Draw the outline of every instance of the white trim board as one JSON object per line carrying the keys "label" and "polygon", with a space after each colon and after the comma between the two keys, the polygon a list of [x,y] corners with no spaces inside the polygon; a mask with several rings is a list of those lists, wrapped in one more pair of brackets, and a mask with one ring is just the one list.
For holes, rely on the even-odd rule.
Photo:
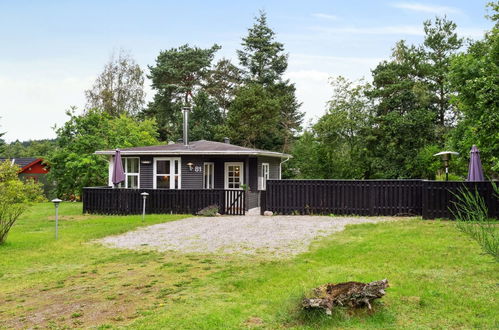
{"label": "white trim board", "polygon": [[171,180],[171,176],[174,175],[174,166],[175,162],[173,161],[177,160],[178,162],[178,177],[179,175],[178,188],[176,189],[181,189],[182,175],[182,165],[181,158],[179,157],[154,157],[153,160],[153,189],[158,189],[157,187],[157,183],[156,179],[157,175],[157,161],[160,160],[166,160],[170,161],[170,189],[175,189],[174,184],[174,180]]}
{"label": "white trim board", "polygon": [[240,177],[239,175],[240,181],[240,185],[244,185],[244,162],[225,162],[224,165],[224,187],[225,189],[238,190],[242,190],[242,188],[228,188],[228,167],[231,166],[239,166],[240,168]]}
{"label": "white trim board", "polygon": [[[261,151],[257,151],[253,152],[243,151],[239,152],[235,151],[188,151],[190,150],[182,151],[125,151],[121,151],[121,155],[128,155],[132,156],[139,155],[171,155],[175,156],[182,155],[240,155],[266,156],[280,158],[291,158],[291,155],[283,154],[275,152],[267,151],[269,152]],[[116,152],[112,151],[101,150],[95,152],[95,154],[108,155],[112,155]]]}

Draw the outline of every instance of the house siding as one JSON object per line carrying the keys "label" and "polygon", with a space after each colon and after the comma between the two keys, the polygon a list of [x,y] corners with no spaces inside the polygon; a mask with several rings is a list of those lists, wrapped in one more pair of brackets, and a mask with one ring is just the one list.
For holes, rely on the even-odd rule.
{"label": "house siding", "polygon": [[268,163],[269,165],[269,179],[279,179],[280,177],[280,159],[276,158],[268,157],[258,157],[257,171],[257,175],[256,175],[258,186],[258,191],[262,189],[260,180],[262,173],[262,163]]}
{"label": "house siding", "polygon": [[259,207],[260,195],[261,194],[257,191],[249,191],[247,192],[246,193],[246,210],[251,209],[257,207]]}
{"label": "house siding", "polygon": [[249,161],[249,187],[251,191],[255,191],[258,190],[258,159],[256,158],[250,158]]}
{"label": "house siding", "polygon": [[[270,179],[279,179],[279,167],[280,159],[269,157],[225,156],[217,156],[191,155],[187,156],[181,156],[181,189],[203,189],[203,180],[204,162],[214,162],[214,189],[224,189],[225,162],[242,162],[244,165],[244,183],[248,184],[251,191],[259,190],[259,177],[261,174],[261,163],[266,162],[270,164]],[[154,175],[153,171],[154,165],[154,158],[161,157],[170,157],[161,155],[162,156],[140,156],[140,188],[145,189],[152,189],[153,185]],[[189,163],[194,163],[192,172],[187,165]],[[196,172],[195,167],[199,167],[201,171]],[[150,162],[146,165],[142,162]],[[174,158],[179,156],[170,156]]]}
{"label": "house siding", "polygon": [[[200,156],[181,156],[181,189],[203,189],[203,169],[204,157]],[[193,166],[191,171],[187,163],[192,163]],[[196,168],[201,169],[201,171],[196,171]]]}
{"label": "house siding", "polygon": [[[140,188],[145,189],[152,189],[153,187],[153,157],[151,156],[141,156],[140,159],[139,169],[140,177]],[[143,162],[149,162],[149,164],[143,164]]]}

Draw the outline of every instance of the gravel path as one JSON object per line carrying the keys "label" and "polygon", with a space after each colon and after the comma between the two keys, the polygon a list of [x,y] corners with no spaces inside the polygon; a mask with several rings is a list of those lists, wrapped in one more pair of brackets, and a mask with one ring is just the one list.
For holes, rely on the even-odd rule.
{"label": "gravel path", "polygon": [[315,238],[343,230],[347,224],[374,223],[394,218],[379,217],[373,218],[349,217],[306,216],[279,216],[265,217],[257,215],[253,216],[194,217],[166,223],[149,226],[117,236],[111,236],[100,240],[105,246],[129,249],[151,249],[161,251],[178,251],[188,253],[233,253],[254,254],[258,253],[271,254],[277,256],[290,256],[307,251],[309,245]]}

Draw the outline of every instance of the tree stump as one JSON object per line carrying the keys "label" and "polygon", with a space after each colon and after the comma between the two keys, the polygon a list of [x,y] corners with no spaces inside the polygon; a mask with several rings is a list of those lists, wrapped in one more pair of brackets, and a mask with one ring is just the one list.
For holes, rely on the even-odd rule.
{"label": "tree stump", "polygon": [[306,309],[324,309],[327,315],[332,315],[332,309],[336,306],[355,307],[355,308],[367,306],[371,311],[371,302],[376,299],[378,299],[385,295],[385,290],[388,286],[388,280],[385,279],[368,283],[354,282],[347,282],[335,284],[331,283],[328,283],[314,289],[311,297],[303,300],[302,306]]}

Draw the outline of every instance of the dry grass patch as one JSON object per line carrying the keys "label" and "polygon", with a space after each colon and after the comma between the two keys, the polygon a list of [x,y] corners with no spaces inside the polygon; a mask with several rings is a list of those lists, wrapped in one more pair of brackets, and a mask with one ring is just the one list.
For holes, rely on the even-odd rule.
{"label": "dry grass patch", "polygon": [[205,267],[204,263],[187,258],[181,259],[168,255],[154,257],[154,259],[132,264],[115,262],[102,264],[86,268],[62,281],[49,282],[20,291],[13,291],[0,298],[0,303],[2,311],[0,315],[0,325],[7,328],[58,327],[88,327],[106,324],[113,325],[123,325],[142,315],[144,311],[150,311],[164,306],[170,302],[180,299],[190,299],[188,289],[201,279],[212,273],[215,269]]}

